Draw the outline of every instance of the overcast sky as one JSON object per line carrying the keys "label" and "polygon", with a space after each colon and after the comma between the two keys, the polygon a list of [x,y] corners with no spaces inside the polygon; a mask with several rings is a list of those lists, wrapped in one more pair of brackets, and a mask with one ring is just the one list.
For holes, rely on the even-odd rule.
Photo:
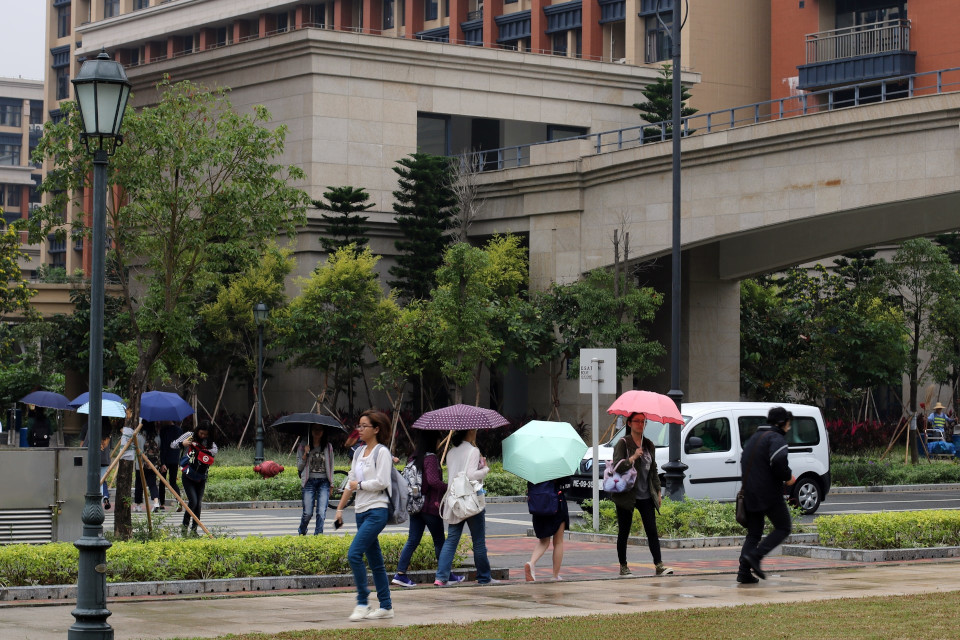
{"label": "overcast sky", "polygon": [[0,39],[0,77],[43,80],[44,68],[44,53],[45,15],[46,7],[50,4],[49,0],[0,0],[0,5],[4,10],[0,12],[9,21],[3,31],[3,35]]}

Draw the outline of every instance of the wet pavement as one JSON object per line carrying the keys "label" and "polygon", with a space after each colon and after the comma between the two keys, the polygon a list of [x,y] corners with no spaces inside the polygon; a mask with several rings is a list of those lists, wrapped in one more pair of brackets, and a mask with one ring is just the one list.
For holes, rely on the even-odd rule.
{"label": "wet pavement", "polygon": [[[213,637],[229,633],[270,632],[304,629],[334,629],[361,625],[394,626],[493,619],[629,613],[679,608],[804,601],[850,597],[884,596],[960,590],[960,560],[927,560],[891,563],[864,563],[819,560],[773,555],[763,562],[769,578],[756,585],[737,585],[734,581],[739,550],[731,547],[663,551],[664,561],[677,571],[673,576],[654,577],[648,548],[633,545],[627,549],[633,576],[620,578],[614,544],[566,541],[562,582],[548,580],[524,583],[522,567],[535,543],[530,538],[508,537],[487,540],[492,566],[510,568],[511,579],[498,585],[479,586],[472,583],[444,588],[421,586],[410,589],[392,588],[395,619],[352,623],[346,620],[356,601],[352,590],[335,589],[201,597],[161,596],[110,599],[110,622],[117,640],[192,636]],[[43,602],[0,604],[0,638],[39,640],[61,639],[74,620],[71,614],[76,602]],[[538,562],[538,577],[550,578],[550,551]],[[619,581],[612,590],[610,580]]]}

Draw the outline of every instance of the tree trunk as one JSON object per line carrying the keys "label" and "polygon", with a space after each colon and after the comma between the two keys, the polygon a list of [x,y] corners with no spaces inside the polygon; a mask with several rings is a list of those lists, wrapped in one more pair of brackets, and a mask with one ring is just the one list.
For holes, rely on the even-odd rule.
{"label": "tree trunk", "polygon": [[129,540],[132,536],[131,503],[131,493],[133,470],[133,460],[119,460],[116,478],[116,497],[114,505],[114,534],[117,540]]}

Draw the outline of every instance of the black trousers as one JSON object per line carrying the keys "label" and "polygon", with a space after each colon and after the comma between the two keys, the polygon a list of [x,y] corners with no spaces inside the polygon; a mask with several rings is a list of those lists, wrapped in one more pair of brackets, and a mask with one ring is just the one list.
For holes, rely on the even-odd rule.
{"label": "black trousers", "polygon": [[[143,472],[146,482],[150,500],[158,497],[158,490],[157,486],[159,481],[154,473],[151,469],[144,467]],[[134,503],[139,505],[144,503],[144,490],[141,479],[140,472],[135,469],[134,472],[135,483],[134,492]]]}
{"label": "black trousers", "polygon": [[[178,495],[180,492],[177,481],[179,470],[177,464],[167,465],[167,470],[164,475],[173,489]],[[161,481],[159,484],[159,502],[161,506],[165,506],[165,501],[166,487]]]}
{"label": "black trousers", "polygon": [[[201,514],[201,505],[206,481],[199,482],[195,482],[185,477],[182,479],[184,492],[189,507],[199,520]],[[182,526],[186,528],[189,524],[195,531],[197,528],[197,524],[185,510],[183,518]]]}
{"label": "black trousers", "polygon": [[[784,501],[780,500],[767,510],[763,511],[747,511],[747,534],[742,548],[740,560],[740,574],[750,574],[750,569],[744,558],[745,555],[754,554],[758,560],[766,556],[784,541],[790,534],[792,530],[792,521],[788,507]],[[761,540],[765,517],[770,520],[774,528],[768,535]]]}
{"label": "black trousers", "polygon": [[[654,564],[660,564],[662,560],[659,540],[656,523],[656,509],[653,497],[635,501],[635,509],[639,511],[650,551],[653,558]],[[618,558],[621,565],[627,564],[626,555],[627,542],[630,532],[633,516],[633,509],[623,509],[618,506],[616,509],[618,526],[617,547]]]}

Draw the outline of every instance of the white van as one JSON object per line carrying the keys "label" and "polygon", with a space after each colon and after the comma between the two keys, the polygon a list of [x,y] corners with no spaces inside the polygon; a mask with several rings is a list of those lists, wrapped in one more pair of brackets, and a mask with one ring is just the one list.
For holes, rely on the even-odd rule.
{"label": "white van", "polygon": [[[797,480],[789,497],[808,514],[814,513],[830,490],[829,442],[821,412],[816,406],[780,403],[734,402],[682,403],[681,410],[685,423],[681,428],[681,461],[687,465],[684,481],[685,496],[693,498],[706,498],[722,501],[733,501],[740,488],[742,445],[766,419],[769,408],[781,406],[793,413],[792,427],[786,437],[789,447],[789,463]],[[593,452],[590,448],[573,478],[573,487],[568,493],[572,499],[581,500],[591,497]],[[662,467],[669,459],[669,426],[647,420],[644,436],[655,443],[658,466]],[[599,446],[600,476],[603,472],[603,461],[612,459],[613,447],[627,432],[620,419],[612,438]]]}

